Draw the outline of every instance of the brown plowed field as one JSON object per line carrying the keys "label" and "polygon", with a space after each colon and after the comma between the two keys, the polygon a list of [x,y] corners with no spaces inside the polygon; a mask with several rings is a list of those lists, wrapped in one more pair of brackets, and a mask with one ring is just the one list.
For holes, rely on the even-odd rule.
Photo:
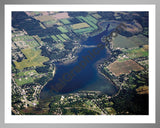
{"label": "brown plowed field", "polygon": [[139,71],[145,69],[134,61],[132,60],[128,60],[123,62],[116,61],[111,64],[107,67],[115,76],[118,76],[122,74],[128,74],[132,72],[130,71]]}

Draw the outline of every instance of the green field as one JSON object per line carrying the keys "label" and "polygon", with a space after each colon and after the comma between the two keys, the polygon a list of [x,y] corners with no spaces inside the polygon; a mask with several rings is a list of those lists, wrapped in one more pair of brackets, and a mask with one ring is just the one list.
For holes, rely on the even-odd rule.
{"label": "green field", "polygon": [[127,37],[120,35],[119,35],[116,37],[115,38],[113,41],[113,47],[114,49],[119,48],[127,48],[140,47],[138,46],[148,44],[148,38],[140,34],[140,35],[133,36],[131,37]]}
{"label": "green field", "polygon": [[41,56],[41,51],[40,49],[36,50],[35,49],[27,48],[28,49],[23,49],[21,50],[23,53],[27,58],[28,59],[24,59],[20,62],[15,61],[14,64],[15,62],[16,68],[16,69],[20,69],[21,70],[27,67],[40,66],[45,66],[42,64],[50,59],[47,57]]}
{"label": "green field", "polygon": [[19,77],[24,76],[34,75],[38,75],[38,74],[36,70],[29,70],[31,71],[20,72],[17,74]]}
{"label": "green field", "polygon": [[64,24],[70,24],[70,21],[66,19],[61,19],[60,21]]}
{"label": "green field", "polygon": [[40,40],[42,39],[37,35],[36,35],[33,37],[37,40],[40,45],[44,45],[44,42]]}
{"label": "green field", "polygon": [[14,37],[12,38],[14,42],[15,41],[20,41],[29,39],[33,39],[33,37],[27,35],[23,35],[23,36]]}
{"label": "green field", "polygon": [[94,31],[94,28],[90,27],[88,28],[86,28],[74,30],[75,33],[81,33],[79,34],[84,33],[88,33]]}
{"label": "green field", "polygon": [[85,21],[87,23],[95,29],[98,29],[97,25],[94,24],[92,20],[91,22],[91,18],[88,17],[78,16],[77,19]]}
{"label": "green field", "polygon": [[40,45],[36,42],[38,41],[34,41],[36,40],[31,36],[25,35],[21,36],[15,37],[12,38],[14,42],[20,41],[24,41],[25,43],[31,47],[37,47]]}
{"label": "green field", "polygon": [[31,47],[38,47],[40,45],[34,40],[32,41],[25,41],[26,43],[27,44]]}
{"label": "green field", "polygon": [[137,47],[137,46],[133,41],[126,37],[121,35],[119,35],[116,37],[115,38],[113,41],[113,48],[115,49],[119,47],[122,48],[128,48]]}
{"label": "green field", "polygon": [[74,29],[78,29],[90,27],[87,23],[83,22],[84,23],[79,23],[71,25],[71,27],[74,31]]}
{"label": "green field", "polygon": [[57,42],[59,40],[55,35],[51,35],[52,39]]}
{"label": "green field", "polygon": [[127,52],[126,52],[128,57],[131,59],[142,57],[147,57],[148,55],[148,51],[143,48],[139,48],[131,50],[127,50]]}
{"label": "green field", "polygon": [[141,34],[134,36],[130,37],[130,41],[131,39],[137,46],[144,45],[148,45],[148,38],[147,37],[142,35],[143,34]]}
{"label": "green field", "polygon": [[63,43],[65,41],[62,37],[61,35],[56,35],[58,39],[60,39]]}
{"label": "green field", "polygon": [[58,29],[63,33],[67,33],[69,31],[67,29],[61,26],[56,28]]}
{"label": "green field", "polygon": [[56,24],[56,20],[50,20],[48,21],[44,21],[43,24],[48,27],[53,25]]}
{"label": "green field", "polygon": [[66,34],[61,34],[62,37],[67,40],[71,40],[70,39]]}
{"label": "green field", "polygon": [[126,60],[142,57],[147,57],[148,55],[148,49],[146,47],[148,46],[145,45],[144,47],[140,48],[131,49],[127,49],[123,50],[124,54],[120,54],[117,59],[117,61],[122,62],[126,61]]}
{"label": "green field", "polygon": [[93,17],[89,15],[89,16],[86,17],[87,19],[95,24],[99,21]]}
{"label": "green field", "polygon": [[91,15],[97,19],[100,19],[102,17],[98,14],[93,14]]}
{"label": "green field", "polygon": [[33,83],[34,81],[35,80],[31,77],[27,77],[23,78],[15,79],[15,82],[18,83],[16,84],[20,86],[26,84]]}

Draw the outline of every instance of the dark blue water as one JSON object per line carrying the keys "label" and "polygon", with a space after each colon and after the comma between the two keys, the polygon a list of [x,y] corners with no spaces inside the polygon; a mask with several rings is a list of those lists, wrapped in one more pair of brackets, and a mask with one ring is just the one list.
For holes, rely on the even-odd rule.
{"label": "dark blue water", "polygon": [[[54,78],[50,81],[47,84],[43,89],[41,93],[41,99],[46,98],[48,98],[53,95],[57,94],[61,94],[79,91],[80,90],[100,91],[102,91],[106,93],[106,94],[111,95],[115,94],[117,92],[117,88],[109,81],[103,76],[102,75],[98,73],[96,65],[98,62],[99,61],[105,58],[107,58],[108,54],[105,48],[104,47],[97,51],[92,57],[89,53],[92,53],[95,48],[83,48],[78,54],[78,58],[76,62],[70,64],[62,65],[56,64],[56,73]],[[100,43],[100,44],[105,45],[101,42],[101,38],[102,36],[107,34],[107,31],[105,31],[96,36],[88,38],[87,40],[81,43],[81,44],[90,45],[96,45]],[[80,67],[80,63],[85,60],[86,57],[91,58],[82,66],[84,67],[79,69],[81,70],[77,73],[74,72],[74,75],[71,75],[71,71],[75,71],[74,68],[76,67]],[[57,91],[57,87],[59,88]]]}

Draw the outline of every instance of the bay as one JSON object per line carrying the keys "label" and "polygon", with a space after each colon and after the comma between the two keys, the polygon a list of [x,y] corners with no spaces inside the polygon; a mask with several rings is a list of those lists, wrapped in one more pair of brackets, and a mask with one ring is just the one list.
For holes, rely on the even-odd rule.
{"label": "bay", "polygon": [[[78,56],[77,61],[74,62],[69,64],[64,64],[64,65],[56,63],[56,73],[53,79],[46,84],[45,86],[42,90],[40,95],[40,99],[46,99],[58,94],[64,94],[76,92],[84,90],[93,91],[101,91],[105,93],[110,96],[113,95],[118,91],[115,85],[113,85],[110,81],[100,74],[99,73],[97,69],[97,65],[99,62],[100,61],[107,58],[108,56],[108,54],[105,48],[101,49],[99,53],[98,53],[90,60],[88,62],[82,70],[78,73],[76,73],[72,79],[68,81],[66,77],[66,82],[63,75],[68,73],[68,74],[72,71],[74,67],[78,66],[83,59],[88,56],[89,56],[88,53],[92,52],[94,48],[84,48],[76,55]],[[108,34],[107,30],[95,36],[91,37],[89,37],[86,41],[82,42],[81,41],[81,45],[88,45],[86,46],[92,45],[96,45],[100,43],[104,44],[101,41],[101,37]],[[59,82],[64,83],[66,84],[57,91],[55,91],[55,90],[57,83],[61,83]],[[61,86],[63,85],[58,85]]]}

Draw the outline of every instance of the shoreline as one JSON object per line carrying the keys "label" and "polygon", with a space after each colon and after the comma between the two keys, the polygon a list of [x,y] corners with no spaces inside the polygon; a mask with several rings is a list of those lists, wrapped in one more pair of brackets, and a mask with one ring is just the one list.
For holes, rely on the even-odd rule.
{"label": "shoreline", "polygon": [[40,94],[42,90],[47,84],[47,83],[53,79],[56,73],[56,67],[54,63],[54,68],[52,72],[52,78],[48,79],[48,81],[46,81],[46,83],[42,86],[41,86],[39,94],[39,98],[37,100],[39,103],[40,99]]}
{"label": "shoreline", "polygon": [[53,72],[52,71],[53,77],[54,77],[56,73],[56,66],[54,65],[55,66]]}
{"label": "shoreline", "polygon": [[118,87],[118,92],[112,95],[111,98],[115,97],[115,96],[119,95],[120,92],[122,88],[121,87],[121,86],[117,86],[119,85],[115,84],[115,82],[111,80],[108,76],[101,72],[99,68],[98,70],[98,73],[103,76],[108,80],[117,88]]}

